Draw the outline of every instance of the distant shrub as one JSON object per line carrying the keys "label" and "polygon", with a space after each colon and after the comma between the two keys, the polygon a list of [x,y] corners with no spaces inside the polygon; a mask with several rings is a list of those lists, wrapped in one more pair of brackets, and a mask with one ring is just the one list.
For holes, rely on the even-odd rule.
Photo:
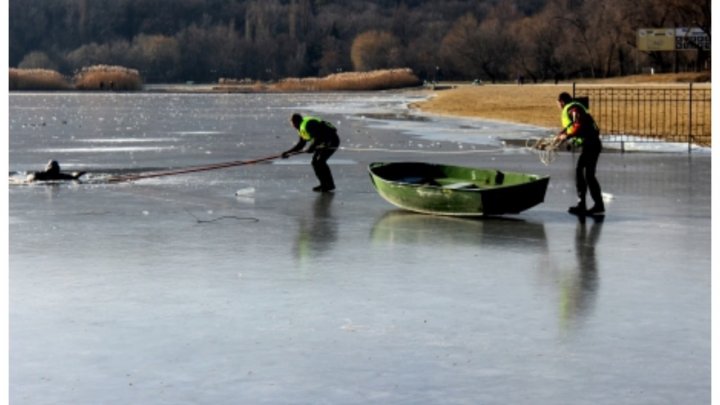
{"label": "distant shrub", "polygon": [[408,68],[400,68],[396,69],[387,69],[364,72],[349,72],[333,74],[322,78],[290,78],[284,79],[274,84],[268,85],[268,89],[272,91],[362,91],[392,89],[416,86],[421,84],[419,78]]}
{"label": "distant shrub", "polygon": [[138,71],[121,66],[97,65],[83,68],[75,75],[73,79],[75,86],[78,90],[108,90],[125,91],[142,90],[142,80]]}
{"label": "distant shrub", "polygon": [[20,90],[66,90],[72,88],[65,77],[56,71],[45,69],[29,69],[9,68],[9,91]]}
{"label": "distant shrub", "polygon": [[58,65],[54,62],[51,59],[45,52],[39,51],[32,51],[25,55],[22,60],[18,63],[17,67],[21,69],[39,69],[58,70]]}

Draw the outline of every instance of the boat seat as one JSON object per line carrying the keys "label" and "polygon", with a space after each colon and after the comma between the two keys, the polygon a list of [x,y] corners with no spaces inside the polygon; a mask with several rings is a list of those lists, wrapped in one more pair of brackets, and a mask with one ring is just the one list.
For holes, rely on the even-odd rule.
{"label": "boat seat", "polygon": [[445,188],[457,190],[479,189],[478,185],[474,183],[470,182],[455,182],[457,183],[444,184],[443,187]]}
{"label": "boat seat", "polygon": [[435,179],[430,177],[416,176],[410,177],[405,177],[398,180],[404,183],[413,184],[427,186],[439,186],[440,184]]}

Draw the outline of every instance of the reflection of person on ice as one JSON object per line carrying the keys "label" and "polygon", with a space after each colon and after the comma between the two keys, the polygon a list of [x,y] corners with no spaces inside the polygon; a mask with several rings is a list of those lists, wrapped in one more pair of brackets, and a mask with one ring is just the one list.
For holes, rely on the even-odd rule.
{"label": "reflection of person on ice", "polygon": [[[579,201],[577,205],[569,208],[569,213],[577,215],[604,215],[605,211],[600,185],[596,177],[596,168],[602,148],[598,126],[586,108],[579,102],[575,100],[568,93],[564,92],[558,96],[558,106],[562,109],[561,120],[563,128],[556,137],[556,141],[563,141],[567,139],[576,146],[582,146],[582,151],[576,164],[576,188]],[[588,190],[595,204],[589,211],[586,207],[586,196]]]}
{"label": "reflection of person on ice", "polygon": [[312,191],[323,192],[328,192],[334,190],[335,186],[332,174],[326,161],[335,153],[339,145],[339,139],[336,128],[332,124],[317,117],[305,116],[296,113],[291,116],[291,124],[298,131],[299,139],[296,145],[282,154],[282,158],[288,158],[292,153],[301,152],[307,143],[310,142],[309,147],[304,151],[308,153],[313,153],[312,162],[312,166],[316,176],[320,182],[319,186],[314,187]]}

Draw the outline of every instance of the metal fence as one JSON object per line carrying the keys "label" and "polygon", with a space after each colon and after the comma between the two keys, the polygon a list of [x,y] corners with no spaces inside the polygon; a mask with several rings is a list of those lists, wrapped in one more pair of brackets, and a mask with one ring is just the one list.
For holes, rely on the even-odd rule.
{"label": "metal fence", "polygon": [[709,87],[694,88],[692,83],[686,86],[662,87],[605,87],[583,86],[573,84],[573,94],[575,98],[585,99],[601,130],[604,141],[625,143],[626,142],[672,142],[687,143],[689,151],[693,145],[711,146],[711,91]]}

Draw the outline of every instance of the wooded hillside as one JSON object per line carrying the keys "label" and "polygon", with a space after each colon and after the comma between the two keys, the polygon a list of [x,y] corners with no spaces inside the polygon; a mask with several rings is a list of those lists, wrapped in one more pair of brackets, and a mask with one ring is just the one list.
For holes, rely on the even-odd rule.
{"label": "wooded hillside", "polygon": [[409,67],[423,79],[480,79],[484,81],[514,80],[522,76],[526,81],[581,77],[607,77],[635,73],[652,66],[656,72],[708,68],[710,51],[640,52],[635,49],[637,28],[699,27],[709,33],[711,22],[711,0],[469,0],[159,0],[9,0],[10,63],[12,67],[53,69],[68,75],[85,66],[101,64],[125,66],[140,71],[146,82],[213,82],[221,78],[264,80],[321,75],[344,71]]}

